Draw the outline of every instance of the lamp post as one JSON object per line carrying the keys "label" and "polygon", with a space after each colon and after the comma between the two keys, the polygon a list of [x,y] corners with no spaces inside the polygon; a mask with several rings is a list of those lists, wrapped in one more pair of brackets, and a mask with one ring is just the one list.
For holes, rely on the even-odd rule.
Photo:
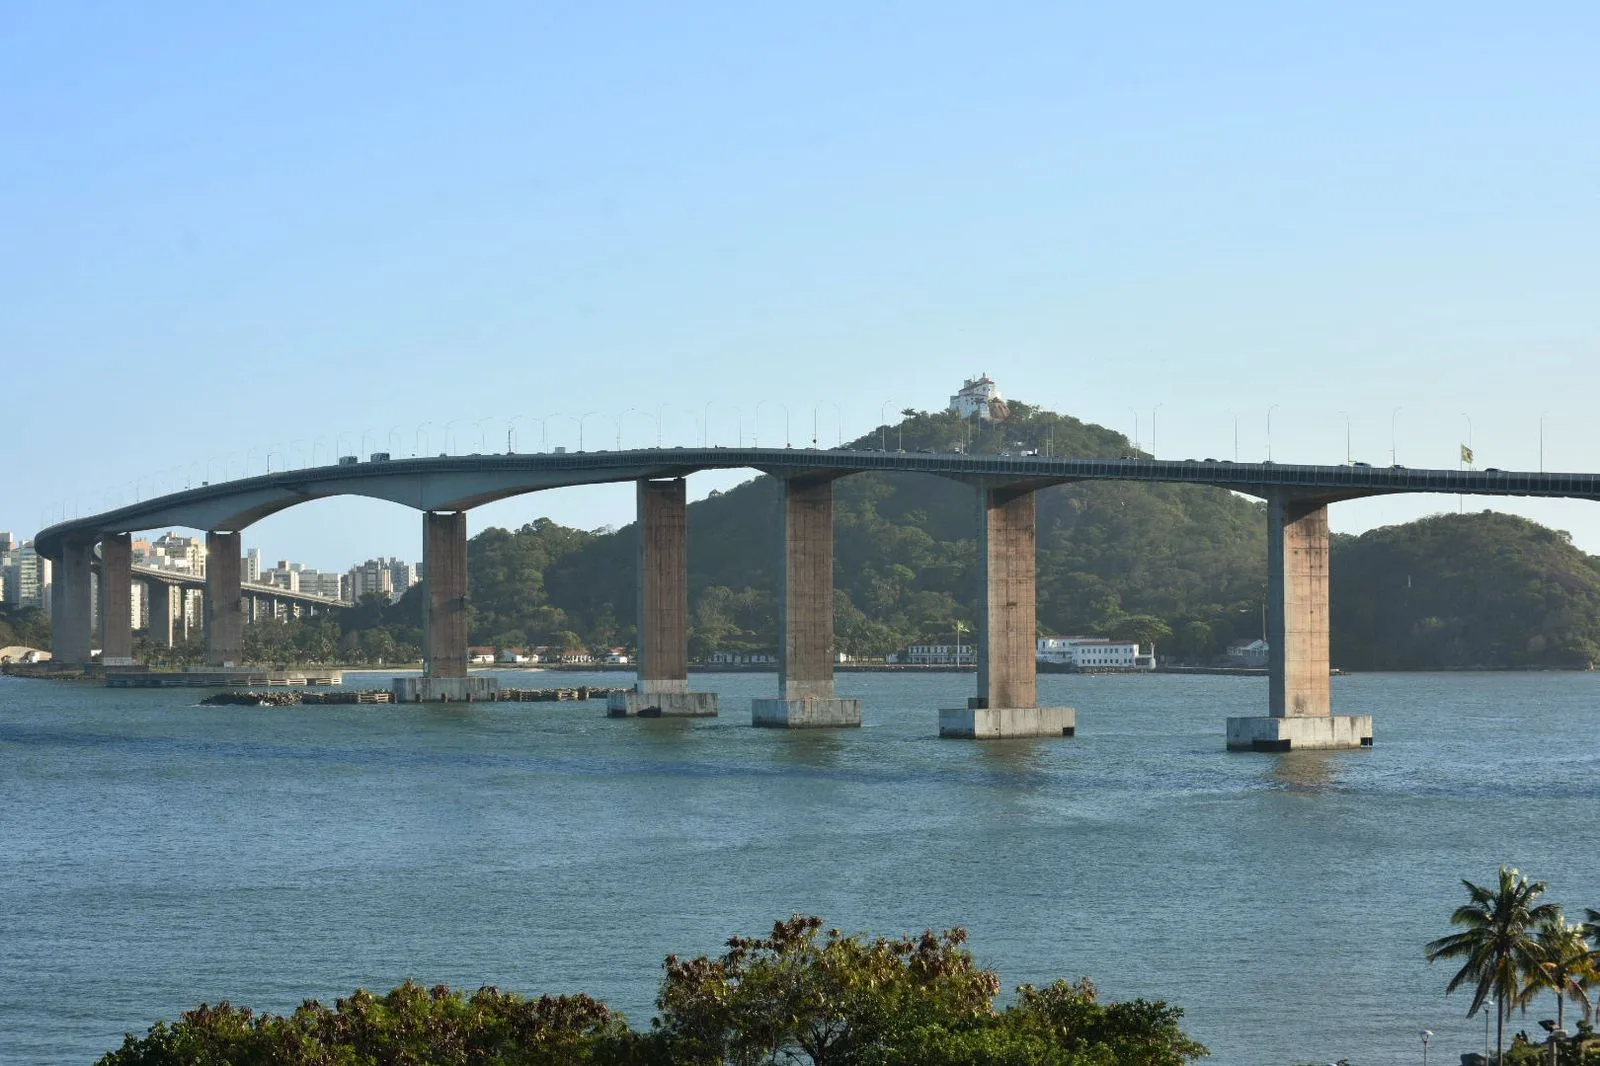
{"label": "lamp post", "polygon": [[785,422],[784,440],[787,448],[790,438],[790,419],[788,406],[769,400],[760,400],[756,406],[753,427],[753,446],[759,447],[759,422],[762,407],[768,405],[777,406],[784,412]]}
{"label": "lamp post", "polygon": [[1544,427],[1545,421],[1548,411],[1542,411],[1539,420],[1539,471],[1544,473]]}
{"label": "lamp post", "polygon": [[1424,1066],[1427,1064],[1427,1056],[1429,1043],[1433,1034],[1432,1030],[1422,1029],[1419,1034],[1421,1038],[1423,1051],[1422,1061]]}
{"label": "lamp post", "polygon": [[1275,403],[1268,407],[1266,418],[1267,442],[1267,461],[1272,462],[1272,411],[1281,404]]}
{"label": "lamp post", "polygon": [[[643,410],[630,407],[624,411],[618,420],[618,451],[622,450],[622,428],[626,418],[627,414],[632,413],[648,418],[655,418],[648,412]],[[659,447],[660,430],[658,424],[657,429],[657,438]]]}
{"label": "lamp post", "polygon": [[[720,401],[708,400],[704,406],[703,419],[703,446],[710,447],[710,434],[709,411],[711,406]],[[731,407],[736,413],[738,420],[737,446],[742,446],[742,432],[743,418],[742,409],[735,405],[724,402],[720,402],[722,406]]]}
{"label": "lamp post", "polygon": [[395,425],[390,428],[386,439],[386,443],[392,455],[398,452],[395,442],[396,435],[401,429],[401,425]]}
{"label": "lamp post", "polygon": [[956,646],[954,660],[954,665],[959,669],[962,659],[962,649],[961,634],[965,628],[963,623],[958,620],[954,620],[953,624]]}
{"label": "lamp post", "polygon": [[880,405],[880,452],[886,452],[886,434],[887,424],[885,411],[889,403],[895,402],[891,400]]}
{"label": "lamp post", "polygon": [[1349,413],[1341,410],[1339,413],[1344,417],[1346,431],[1345,435],[1346,453],[1346,465],[1350,465],[1351,461],[1351,423]]}
{"label": "lamp post", "polygon": [[[1484,1009],[1485,1025],[1485,1051],[1484,1056],[1486,1064],[1490,1062],[1490,1016],[1488,1011]],[[1491,997],[1486,997],[1484,1003],[1484,1007],[1496,1006],[1496,1000]]]}
{"label": "lamp post", "polygon": [[445,426],[444,433],[445,452],[453,455],[453,443],[451,435],[452,426],[467,419],[463,418],[458,418],[448,421]]}
{"label": "lamp post", "polygon": [[486,428],[486,424],[495,420],[493,416],[487,416],[474,421],[479,430],[478,445],[480,455],[487,450]]}
{"label": "lamp post", "polygon": [[820,401],[814,404],[813,435],[813,448],[819,447],[818,438],[818,427],[820,407],[825,405],[833,408],[836,420],[836,433],[837,443],[842,446],[843,429],[842,424],[842,412],[837,403],[830,401]]}
{"label": "lamp post", "polygon": [[1150,423],[1151,436],[1150,439],[1150,452],[1153,458],[1156,450],[1156,415],[1162,405],[1161,403],[1157,403],[1153,408]]}
{"label": "lamp post", "polygon": [[1140,434],[1139,427],[1139,414],[1137,408],[1129,408],[1134,420],[1134,429],[1132,443],[1132,448],[1136,453],[1139,449],[1139,438]]}
{"label": "lamp post", "polygon": [[1237,413],[1231,412],[1227,412],[1231,415],[1233,422],[1233,459],[1237,464],[1239,456],[1239,434],[1238,430],[1239,422],[1239,417]]}
{"label": "lamp post", "polygon": [[602,414],[598,411],[589,411],[581,415],[578,420],[579,430],[579,441],[578,452],[584,452],[584,424],[587,418],[592,416]]}
{"label": "lamp post", "polygon": [[[558,417],[563,418],[576,424],[579,420],[572,416],[563,412],[557,412],[547,415],[543,421],[547,426],[548,421]],[[581,436],[580,441],[581,444]]]}
{"label": "lamp post", "polygon": [[[414,449],[414,455],[419,455],[425,453],[431,443],[431,437],[423,431],[432,426],[431,420],[420,423],[414,433],[413,445]],[[419,439],[422,443],[418,443]]]}
{"label": "lamp post", "polygon": [[1403,408],[1395,407],[1391,414],[1391,465],[1398,465],[1397,452],[1397,417]]}

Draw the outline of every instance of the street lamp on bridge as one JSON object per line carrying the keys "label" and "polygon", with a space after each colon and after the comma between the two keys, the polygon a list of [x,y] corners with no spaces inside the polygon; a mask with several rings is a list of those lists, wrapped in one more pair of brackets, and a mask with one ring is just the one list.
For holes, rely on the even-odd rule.
{"label": "street lamp on bridge", "polygon": [[785,429],[784,438],[786,448],[790,443],[790,418],[788,406],[769,400],[758,401],[755,411],[755,416],[753,424],[753,446],[759,447],[759,422],[762,407],[768,405],[777,406],[783,410],[785,419]]}

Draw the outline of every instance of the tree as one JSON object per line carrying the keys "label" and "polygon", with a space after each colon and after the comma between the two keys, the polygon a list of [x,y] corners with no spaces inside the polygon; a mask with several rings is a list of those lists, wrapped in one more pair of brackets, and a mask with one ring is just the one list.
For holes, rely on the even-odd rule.
{"label": "tree", "polygon": [[1532,976],[1531,990],[1544,988],[1554,992],[1557,998],[1557,1026],[1564,1024],[1564,1004],[1567,999],[1583,1004],[1585,1020],[1590,1016],[1590,1003],[1585,987],[1594,979],[1594,956],[1586,925],[1570,923],[1558,912],[1540,922],[1535,934],[1539,945],[1540,959]]}
{"label": "tree", "polygon": [[1466,1014],[1475,1015],[1492,993],[1497,1003],[1496,1034],[1497,1055],[1504,1051],[1503,1024],[1512,1007],[1525,1004],[1527,993],[1523,978],[1537,968],[1542,952],[1533,932],[1542,923],[1561,914],[1556,904],[1537,902],[1547,888],[1543,882],[1529,882],[1516,868],[1501,866],[1494,890],[1462,880],[1470,901],[1454,910],[1450,923],[1466,930],[1437,939],[1424,947],[1429,961],[1462,959],[1462,966],[1446,986],[1446,995],[1467,984],[1473,984],[1473,999]]}
{"label": "tree", "polygon": [[731,937],[721,958],[667,959],[666,974],[658,1000],[658,1025],[672,1062],[761,1064],[791,1061],[831,1066],[861,1063],[910,1032],[933,1023],[951,1024],[991,1015],[1000,984],[994,972],[979,967],[963,946],[966,934],[960,929],[895,939],[846,936],[814,917],[797,916],[775,923],[770,936],[762,938]]}

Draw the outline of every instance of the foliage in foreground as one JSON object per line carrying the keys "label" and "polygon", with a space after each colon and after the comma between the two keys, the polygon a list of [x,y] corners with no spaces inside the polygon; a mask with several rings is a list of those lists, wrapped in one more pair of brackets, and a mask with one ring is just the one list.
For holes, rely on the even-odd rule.
{"label": "foliage in foreground", "polygon": [[1465,988],[1472,991],[1468,1017],[1494,1006],[1496,1027],[1496,1059],[1508,1065],[1527,1059],[1530,1063],[1549,1053],[1533,1047],[1525,1033],[1519,1033],[1509,1049],[1505,1048],[1504,1029],[1514,1009],[1525,1013],[1543,991],[1555,996],[1555,1026],[1565,1031],[1565,1005],[1570,1001],[1583,1009],[1576,1036],[1561,1049],[1561,1066],[1600,1060],[1600,1049],[1593,1042],[1594,994],[1600,987],[1600,912],[1588,910],[1586,923],[1568,923],[1559,905],[1541,901],[1547,887],[1544,882],[1531,880],[1512,867],[1501,866],[1494,887],[1461,881],[1470,901],[1453,911],[1450,924],[1463,930],[1431,941],[1424,949],[1429,961],[1460,961],[1460,966],[1447,985],[1446,994]]}
{"label": "foliage in foreground", "polygon": [[328,1008],[310,1000],[287,1017],[256,1013],[224,1003],[187,1012],[174,1024],[159,1023],[101,1059],[99,1066],[378,1066],[415,1063],[445,1066],[552,1066],[556,1064],[801,1066],[1182,1066],[1208,1053],[1179,1029],[1182,1010],[1157,1001],[1102,1003],[1088,980],[1019,987],[1014,1004],[997,1010],[998,976],[973,960],[961,929],[902,938],[871,938],[826,930],[818,918],[798,916],[775,924],[768,938],[732,937],[719,958],[669,959],[649,1032],[629,1030],[620,1014],[584,994],[528,999],[487,987],[469,995],[442,986],[427,990],[409,981],[380,998],[362,990]]}

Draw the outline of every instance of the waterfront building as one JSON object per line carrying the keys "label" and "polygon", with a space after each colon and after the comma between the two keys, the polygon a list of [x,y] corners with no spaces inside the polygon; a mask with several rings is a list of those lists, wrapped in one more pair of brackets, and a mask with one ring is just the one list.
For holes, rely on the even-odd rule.
{"label": "waterfront building", "polygon": [[1038,662],[1080,670],[1152,670],[1155,666],[1153,646],[1149,653],[1143,655],[1137,642],[1118,642],[1106,638],[1079,636],[1053,636],[1037,638],[1036,657]]}
{"label": "waterfront building", "polygon": [[899,657],[899,661],[912,665],[964,666],[975,665],[977,649],[974,644],[918,644],[908,646],[903,655]]}
{"label": "waterfront building", "polygon": [[1270,645],[1265,639],[1258,639],[1234,642],[1227,648],[1226,657],[1230,664],[1255,668],[1265,668],[1268,664],[1270,656]]}

